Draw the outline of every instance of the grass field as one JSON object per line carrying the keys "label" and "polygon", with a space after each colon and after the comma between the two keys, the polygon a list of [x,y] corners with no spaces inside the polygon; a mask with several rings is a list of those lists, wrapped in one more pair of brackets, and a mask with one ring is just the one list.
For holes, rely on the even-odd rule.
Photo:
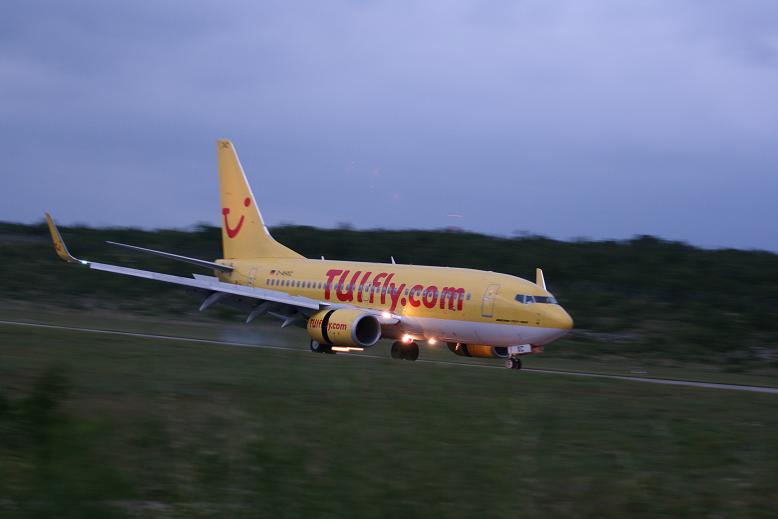
{"label": "grass field", "polygon": [[[252,349],[0,325],[0,516],[258,517],[542,517],[773,516],[778,496],[778,396],[537,374],[449,365],[422,364],[349,356],[317,355],[304,351],[303,334],[259,326],[241,332],[228,327],[98,318],[103,327],[141,330],[165,334],[241,339],[300,346],[300,351]],[[79,320],[66,314],[59,321]]]}

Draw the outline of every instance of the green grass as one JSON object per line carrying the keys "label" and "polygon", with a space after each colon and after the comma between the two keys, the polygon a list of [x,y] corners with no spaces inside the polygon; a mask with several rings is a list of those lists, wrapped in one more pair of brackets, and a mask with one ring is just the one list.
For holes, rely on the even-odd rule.
{"label": "green grass", "polygon": [[[778,398],[769,395],[602,380],[344,356],[317,355],[301,351],[265,350],[0,326],[0,515],[8,516],[259,517],[545,517],[772,516],[778,497]],[[242,332],[266,335],[280,344],[303,337],[259,327]],[[192,324],[190,334],[237,332]],[[135,325],[163,334],[166,324],[152,321]],[[178,323],[167,328],[173,335],[187,327]],[[127,326],[127,321],[102,322],[107,327]]]}

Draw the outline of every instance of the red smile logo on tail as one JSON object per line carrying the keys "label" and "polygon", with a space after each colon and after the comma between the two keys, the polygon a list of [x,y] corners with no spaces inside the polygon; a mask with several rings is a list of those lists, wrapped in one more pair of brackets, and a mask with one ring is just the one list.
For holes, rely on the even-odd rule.
{"label": "red smile logo on tail", "polygon": [[[230,225],[228,220],[228,216],[230,213],[230,208],[224,207],[222,210],[224,225],[225,230],[229,238],[234,238],[240,231],[244,222],[245,216],[241,215],[236,226],[233,229]],[[243,205],[246,207],[250,206],[251,200],[248,196],[244,200]]]}

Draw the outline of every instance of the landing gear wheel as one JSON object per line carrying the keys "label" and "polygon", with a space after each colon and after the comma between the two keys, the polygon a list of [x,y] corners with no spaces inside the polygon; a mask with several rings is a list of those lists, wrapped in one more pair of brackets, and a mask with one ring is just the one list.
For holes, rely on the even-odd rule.
{"label": "landing gear wheel", "polygon": [[312,352],[319,353],[330,353],[330,354],[334,353],[332,350],[332,346],[330,345],[320,343],[317,341],[312,339],[310,342],[310,348]]}
{"label": "landing gear wheel", "polygon": [[416,342],[406,343],[395,341],[391,347],[391,357],[394,359],[401,359],[411,361],[417,360],[419,356],[419,347]]}
{"label": "landing gear wheel", "polygon": [[522,368],[522,362],[520,358],[513,358],[512,360],[511,358],[512,366],[510,366],[514,369],[519,370]]}
{"label": "landing gear wheel", "polygon": [[419,347],[416,342],[412,342],[402,349],[402,351],[404,360],[412,361],[416,361],[419,356]]}
{"label": "landing gear wheel", "polygon": [[403,345],[400,341],[396,341],[392,343],[391,350],[391,358],[398,360],[403,358]]}

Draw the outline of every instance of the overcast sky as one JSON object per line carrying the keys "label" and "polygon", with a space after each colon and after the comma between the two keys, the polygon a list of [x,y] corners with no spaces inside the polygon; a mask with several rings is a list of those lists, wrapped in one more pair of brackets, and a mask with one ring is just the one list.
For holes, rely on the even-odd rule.
{"label": "overcast sky", "polygon": [[164,2],[44,1],[0,2],[0,221],[35,222],[48,209],[64,223],[178,228],[200,222],[219,224],[215,139],[232,138],[268,224],[291,223],[330,227],[346,221],[358,228],[438,228],[453,226],[502,236],[522,231],[560,238],[624,238],[647,233],[700,245],[778,250],[778,2],[738,0],[528,1],[513,0]]}

